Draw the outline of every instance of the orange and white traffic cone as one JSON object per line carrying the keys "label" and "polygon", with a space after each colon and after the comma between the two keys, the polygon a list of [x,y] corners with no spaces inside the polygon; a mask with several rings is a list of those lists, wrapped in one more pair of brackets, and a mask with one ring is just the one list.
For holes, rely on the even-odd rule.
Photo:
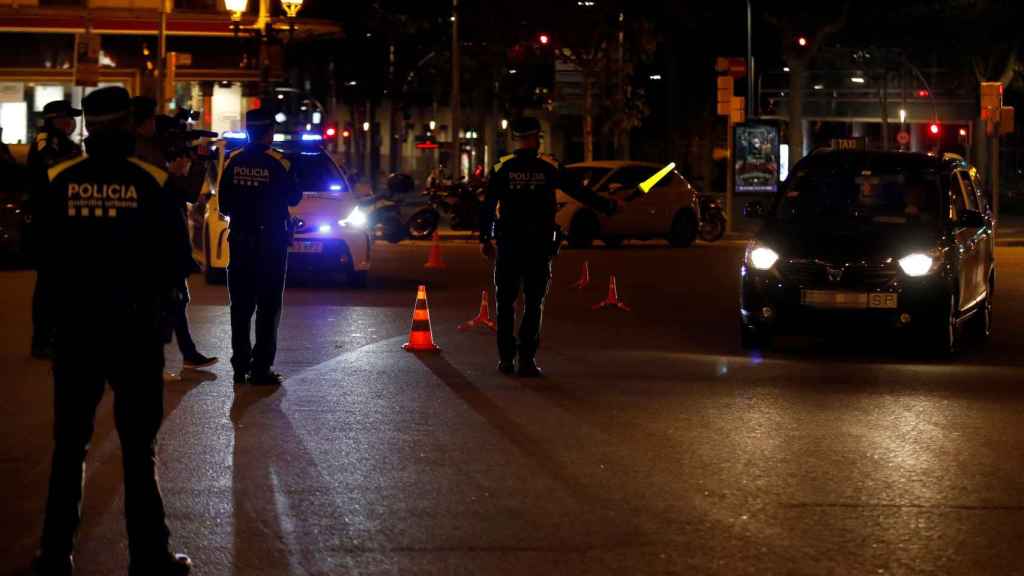
{"label": "orange and white traffic cone", "polygon": [[490,317],[488,292],[485,289],[482,293],[482,297],[479,311],[477,316],[470,320],[461,324],[456,328],[460,331],[466,331],[481,326],[488,328],[495,332],[497,323]]}
{"label": "orange and white traffic cone", "polygon": [[631,308],[618,299],[616,280],[614,275],[610,275],[609,288],[607,299],[593,306],[593,310],[601,309],[611,307],[618,308],[627,311],[631,311]]}
{"label": "orange and white traffic cone", "polygon": [[403,345],[403,349],[410,352],[439,352],[440,349],[433,340],[425,285],[420,285],[418,288],[409,339],[408,343]]}
{"label": "orange and white traffic cone", "polygon": [[443,261],[441,256],[440,237],[439,233],[436,230],[433,235],[433,242],[428,259],[424,266],[427,269],[446,269],[447,267]]}
{"label": "orange and white traffic cone", "polygon": [[589,261],[585,260],[582,265],[580,278],[575,282],[570,285],[570,288],[581,290],[589,285],[590,281],[589,266]]}

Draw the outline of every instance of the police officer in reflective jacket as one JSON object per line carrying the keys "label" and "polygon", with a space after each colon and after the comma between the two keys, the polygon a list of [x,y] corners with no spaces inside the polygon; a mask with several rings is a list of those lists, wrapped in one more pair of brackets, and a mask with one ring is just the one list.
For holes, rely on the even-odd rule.
{"label": "police officer in reflective jacket", "polygon": [[168,175],[161,169],[130,156],[133,145],[128,92],[112,86],[90,93],[84,103],[89,138],[85,141],[89,155],[59,163],[47,171],[48,189],[36,218],[44,240],[41,256],[54,275],[53,302],[56,321],[54,368],[54,449],[40,554],[33,565],[37,574],[69,575],[73,571],[72,552],[80,517],[85,461],[97,407],[108,383],[114,391],[114,418],[122,449],[130,575],[183,575],[190,572],[190,559],[169,552],[169,532],[156,474],[155,446],[163,415],[163,346],[159,329],[162,302],[179,282],[188,253],[186,226],[164,185]]}
{"label": "police officer in reflective jacket", "polygon": [[[502,373],[511,374],[516,370],[515,358],[518,351],[518,375],[526,377],[538,377],[541,372],[535,361],[540,335],[543,303],[550,279],[552,258],[557,252],[561,238],[555,222],[556,188],[604,212],[613,213],[616,209],[616,203],[579,186],[552,156],[539,154],[541,125],[535,118],[525,117],[513,122],[512,131],[516,148],[514,154],[504,157],[492,170],[481,215],[480,249],[486,258],[496,258],[494,274],[496,287],[497,317],[498,368]],[[515,332],[515,305],[521,286],[524,297],[524,311],[518,334],[518,350]],[[496,255],[492,238],[497,240]]]}
{"label": "police officer in reflective jacket", "polygon": [[[30,176],[28,203],[29,212],[34,213],[42,196],[46,194],[45,171],[59,162],[81,155],[81,148],[69,138],[76,128],[76,118],[81,116],[81,111],[70,106],[66,100],[48,102],[43,109],[44,124],[29,150],[27,162]],[[48,271],[37,262],[37,278],[33,298],[32,317],[33,321],[32,356],[38,358],[51,357],[54,319],[52,313],[52,282]],[[32,225],[28,232],[30,249],[34,251],[41,239],[38,228]]]}
{"label": "police officer in reflective jacket", "polygon": [[[230,218],[228,282],[232,333],[232,362],[235,383],[249,382],[255,385],[279,385],[283,378],[272,370],[277,348],[277,334],[282,310],[290,232],[289,227],[289,206],[297,206],[303,196],[290,171],[290,162],[279,152],[272,148],[274,120],[272,113],[264,108],[246,112],[246,122],[249,144],[231,154],[220,180],[220,211]],[[255,347],[250,343],[250,329],[255,312]]]}

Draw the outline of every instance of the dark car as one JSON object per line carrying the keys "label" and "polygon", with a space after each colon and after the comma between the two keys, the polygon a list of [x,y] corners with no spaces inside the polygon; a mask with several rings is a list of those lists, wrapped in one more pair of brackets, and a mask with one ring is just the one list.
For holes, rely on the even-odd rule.
{"label": "dark car", "polygon": [[741,332],[744,348],[766,347],[775,333],[806,332],[816,328],[836,332],[858,327],[876,330],[879,326],[902,330],[937,354],[950,354],[956,350],[964,328],[971,325],[981,337],[989,336],[996,275],[992,221],[986,199],[973,168],[960,157],[904,153],[820,150],[798,162],[768,209],[754,202],[747,206],[747,216],[764,217],[763,228],[749,245],[741,271]]}
{"label": "dark car", "polygon": [[27,223],[29,218],[24,201],[24,187],[26,180],[26,168],[18,163],[0,162],[0,266],[23,265],[27,259],[28,228]]}

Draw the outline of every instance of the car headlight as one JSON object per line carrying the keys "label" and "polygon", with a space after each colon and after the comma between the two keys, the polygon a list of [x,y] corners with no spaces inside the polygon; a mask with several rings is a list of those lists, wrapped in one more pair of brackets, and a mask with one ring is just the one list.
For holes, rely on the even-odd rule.
{"label": "car headlight", "polygon": [[353,227],[362,228],[366,226],[367,222],[367,216],[357,205],[346,218],[338,221],[338,224],[344,227]]}
{"label": "car headlight", "polygon": [[902,258],[898,262],[900,267],[907,276],[914,277],[924,276],[934,271],[936,260],[932,254],[918,253],[914,253]]}
{"label": "car headlight", "polygon": [[764,271],[772,268],[779,259],[779,254],[772,249],[762,246],[757,246],[748,252],[748,261],[753,268]]}

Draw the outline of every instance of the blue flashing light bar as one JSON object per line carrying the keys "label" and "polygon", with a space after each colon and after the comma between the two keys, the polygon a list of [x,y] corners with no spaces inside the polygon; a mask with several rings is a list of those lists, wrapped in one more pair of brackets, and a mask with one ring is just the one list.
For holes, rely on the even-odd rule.
{"label": "blue flashing light bar", "polygon": [[343,187],[339,184],[332,184],[328,187],[330,191],[341,191]]}
{"label": "blue flashing light bar", "polygon": [[323,136],[321,134],[311,133],[304,133],[300,136],[302,141],[319,141],[323,140]]}
{"label": "blue flashing light bar", "polygon": [[235,140],[248,140],[248,136],[246,132],[242,131],[226,131],[221,134],[224,139]]}

